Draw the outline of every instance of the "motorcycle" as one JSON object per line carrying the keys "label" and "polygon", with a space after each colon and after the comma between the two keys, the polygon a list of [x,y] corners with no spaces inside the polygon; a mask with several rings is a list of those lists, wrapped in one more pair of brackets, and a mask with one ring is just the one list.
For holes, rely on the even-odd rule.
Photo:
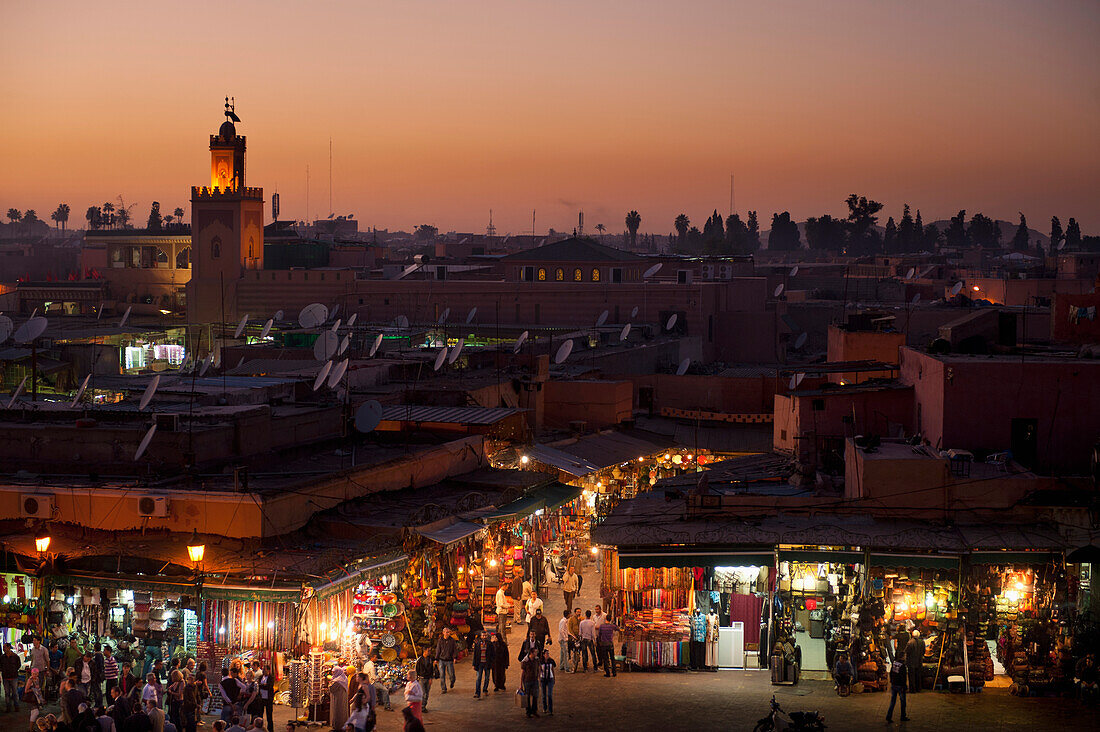
{"label": "motorcycle", "polygon": [[771,702],[771,710],[768,716],[759,720],[753,732],[810,732],[825,729],[824,716],[817,711],[795,712],[788,714],[783,711],[773,695]]}

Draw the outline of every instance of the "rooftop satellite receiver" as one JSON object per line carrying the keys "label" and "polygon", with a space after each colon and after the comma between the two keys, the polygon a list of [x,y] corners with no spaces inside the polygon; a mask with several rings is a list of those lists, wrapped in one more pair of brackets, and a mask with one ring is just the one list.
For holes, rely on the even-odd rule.
{"label": "rooftop satellite receiver", "polygon": [[773,292],[773,297],[777,298],[782,295],[785,288],[784,284],[780,283],[782,284],[777,285]]}
{"label": "rooftop satellite receiver", "polygon": [[433,364],[433,370],[437,371],[440,369],[447,357],[448,350],[447,347],[443,347],[437,354]]}
{"label": "rooftop satellite receiver", "polygon": [[48,322],[45,317],[35,316],[24,322],[16,331],[14,337],[14,343],[21,344],[31,342],[38,338],[46,329]]}
{"label": "rooftop satellite receiver", "polygon": [[101,319],[103,312],[104,303],[101,301],[97,309],[96,314],[97,315],[96,320],[97,322]]}
{"label": "rooftop satellite receiver", "polygon": [[303,308],[300,312],[298,318],[299,325],[303,328],[309,329],[314,328],[325,322],[328,317],[327,307],[319,303],[313,303]]}
{"label": "rooftop satellite receiver", "polygon": [[199,372],[199,377],[203,377],[209,368],[212,362],[212,354],[208,354],[206,358],[203,359],[202,365]]}
{"label": "rooftop satellite receiver", "polygon": [[331,308],[329,314],[329,318],[335,318],[339,312],[341,307],[340,303],[335,303]]}
{"label": "rooftop satellite receiver", "polygon": [[7,405],[6,409],[11,409],[15,402],[22,392],[28,377],[24,376],[14,392]]}
{"label": "rooftop satellite receiver", "polygon": [[350,334],[346,334],[342,339],[338,350],[337,355],[343,355],[348,348],[350,344]]}
{"label": "rooftop satellite receiver", "polygon": [[799,266],[797,264],[791,268],[789,272],[789,277],[793,277],[797,275],[799,270]]}
{"label": "rooftop satellite receiver", "polygon": [[797,384],[796,376],[792,374],[789,379],[788,384],[788,390],[792,390],[796,388]]}
{"label": "rooftop satellite receiver", "polygon": [[281,308],[274,313],[273,320],[277,322],[284,320],[284,312]]}
{"label": "rooftop satellite receiver", "polygon": [[631,324],[627,323],[622,329],[620,333],[620,341],[626,341],[631,331]]}
{"label": "rooftop satellite receiver", "polygon": [[475,306],[469,311],[464,322],[468,325],[472,323],[476,316],[478,308]]}
{"label": "rooftop satellite receiver", "polygon": [[634,306],[631,311],[630,317],[632,318],[636,317],[639,311],[639,307],[638,306]]}
{"label": "rooftop satellite receiver", "polygon": [[675,326],[677,322],[678,318],[678,314],[673,313],[666,322],[666,330],[671,331]]}
{"label": "rooftop satellite receiver", "polygon": [[118,325],[120,328],[124,326],[128,319],[132,310],[132,306],[128,306],[121,319]]}
{"label": "rooftop satellite receiver", "polygon": [[562,343],[555,354],[554,359],[555,364],[561,364],[568,358],[573,348],[573,340],[569,339]]}
{"label": "rooftop satellite receiver", "polygon": [[908,269],[908,270],[905,276],[905,280],[911,280],[915,278],[916,272],[916,268],[912,267]]}
{"label": "rooftop satellite receiver", "polygon": [[662,263],[657,263],[648,268],[643,274],[643,279],[647,279],[652,277],[658,273],[662,267]]}
{"label": "rooftop satellite receiver", "polygon": [[337,318],[334,322],[330,330],[334,333],[336,333],[342,323],[342,318]]}
{"label": "rooftop satellite receiver", "polygon": [[364,403],[357,409],[354,419],[354,425],[357,431],[364,433],[368,433],[376,429],[381,420],[383,413],[383,408],[380,402],[376,400],[371,400]]}
{"label": "rooftop satellite receiver", "polygon": [[262,329],[259,337],[261,341],[262,340],[268,337],[274,322],[274,319],[268,319]]}
{"label": "rooftop satellite receiver", "polygon": [[313,354],[318,361],[325,361],[330,359],[335,356],[339,346],[339,335],[329,330],[321,332],[313,345]]}
{"label": "rooftop satellite receiver", "polygon": [[795,385],[796,387],[800,385],[805,377],[806,374],[804,372],[800,372],[795,375]]}
{"label": "rooftop satellite receiver", "polygon": [[383,334],[379,333],[373,342],[371,347],[369,351],[369,357],[373,357],[379,348],[381,344],[383,339]]}
{"label": "rooftop satellite receiver", "polygon": [[955,283],[950,292],[950,295],[953,297],[958,295],[961,291],[963,287],[963,282],[960,281]]}
{"label": "rooftop satellite receiver", "polygon": [[317,391],[325,381],[329,374],[332,368],[332,361],[327,361],[320,369],[314,381],[312,388],[313,391]]}
{"label": "rooftop satellite receiver", "polygon": [[240,321],[237,326],[234,333],[234,338],[240,338],[248,322],[249,316],[247,313]]}
{"label": "rooftop satellite receiver", "polygon": [[457,360],[463,349],[465,343],[464,338],[460,338],[457,345],[455,347],[451,348],[447,360],[448,364],[453,364]]}
{"label": "rooftop satellite receiver", "polygon": [[0,315],[0,345],[9,338],[13,331],[14,325],[10,317]]}
{"label": "rooftop satellite receiver", "polygon": [[160,375],[157,373],[147,387],[140,401],[138,409],[139,412],[144,410],[148,405],[158,389],[160,381]]}
{"label": "rooftop satellite receiver", "polygon": [[677,368],[676,373],[677,376],[681,376],[685,374],[691,363],[691,358],[684,358],[680,363]]}
{"label": "rooftop satellite receiver", "polygon": [[406,315],[401,314],[396,317],[395,322],[397,328],[402,329],[407,329],[409,326],[409,320]]}
{"label": "rooftop satellite receiver", "polygon": [[794,343],[794,349],[801,349],[806,343],[808,339],[808,333],[802,332],[796,339]]}
{"label": "rooftop satellite receiver", "polygon": [[525,342],[529,336],[529,332],[526,330],[521,333],[513,347],[513,352],[518,353],[522,346]]}
{"label": "rooftop satellite receiver", "polygon": [[353,313],[348,319],[346,324],[348,328],[352,328],[357,320],[357,313]]}
{"label": "rooftop satellite receiver", "polygon": [[448,307],[442,311],[437,321],[437,324],[441,325],[446,323],[449,317],[450,312],[450,308]]}
{"label": "rooftop satellite receiver", "polygon": [[911,300],[911,305],[915,305],[918,304],[921,298],[921,294],[920,293],[916,293]]}
{"label": "rooftop satellite receiver", "polygon": [[605,309],[600,314],[597,319],[595,323],[595,327],[598,328],[604,325],[607,320],[609,315],[609,311]]}
{"label": "rooftop satellite receiver", "polygon": [[344,376],[348,367],[348,360],[344,359],[339,362],[331,371],[328,377],[328,384],[329,388],[335,388]]}
{"label": "rooftop satellite receiver", "polygon": [[91,374],[87,374],[83,381],[70,405],[71,408],[75,408],[83,395],[89,382]]}
{"label": "rooftop satellite receiver", "polygon": [[133,460],[135,461],[139,460],[146,451],[157,429],[157,425],[154,423],[146,433],[135,452]]}

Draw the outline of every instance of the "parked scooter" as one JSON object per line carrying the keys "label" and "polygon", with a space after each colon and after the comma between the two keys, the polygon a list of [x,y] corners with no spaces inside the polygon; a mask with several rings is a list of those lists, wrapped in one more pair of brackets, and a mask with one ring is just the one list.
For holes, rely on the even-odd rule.
{"label": "parked scooter", "polygon": [[753,732],[811,732],[825,729],[824,716],[817,711],[797,712],[787,713],[783,711],[773,695],[771,702],[771,711],[768,716],[759,720]]}

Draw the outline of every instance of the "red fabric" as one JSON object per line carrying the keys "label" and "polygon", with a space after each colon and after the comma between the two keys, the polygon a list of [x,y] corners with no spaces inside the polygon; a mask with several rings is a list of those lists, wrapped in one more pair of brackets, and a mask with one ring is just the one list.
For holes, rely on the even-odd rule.
{"label": "red fabric", "polygon": [[744,595],[735,593],[730,595],[730,622],[743,622],[747,631],[758,627],[764,598],[753,595]]}

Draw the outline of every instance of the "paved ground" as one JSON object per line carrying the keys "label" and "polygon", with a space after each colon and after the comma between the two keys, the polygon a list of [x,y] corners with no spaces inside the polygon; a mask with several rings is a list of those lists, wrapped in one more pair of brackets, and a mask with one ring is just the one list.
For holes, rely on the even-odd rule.
{"label": "paved ground", "polygon": [[[772,687],[767,671],[621,673],[609,679],[598,673],[560,675],[555,690],[555,716],[527,720],[512,698],[518,681],[518,663],[509,668],[509,692],[473,699],[473,673],[467,662],[458,668],[455,692],[442,696],[434,688],[425,722],[429,730],[474,730],[515,732],[524,729],[581,731],[586,730],[679,730],[706,731],[751,730],[758,719],[766,715],[772,693],[787,711],[817,709],[824,713],[829,730],[862,730],[920,732],[935,730],[1071,730],[1100,728],[1094,713],[1069,700],[1015,698],[1002,689],[966,696],[927,692],[910,696],[910,722],[900,723],[897,710],[893,727],[884,722],[890,696],[879,692],[840,699],[833,692],[831,682],[803,680],[797,687]],[[580,600],[581,607],[590,608],[598,601],[595,573],[587,573]],[[554,632],[564,604],[560,590],[555,589],[545,598]],[[26,730],[26,714],[0,714],[0,732]],[[396,732],[402,729],[401,713],[380,711],[378,731]],[[276,706],[277,732],[284,732],[291,709]],[[521,631],[510,636],[513,661],[523,636]],[[314,725],[300,728],[327,732],[328,728]]]}

